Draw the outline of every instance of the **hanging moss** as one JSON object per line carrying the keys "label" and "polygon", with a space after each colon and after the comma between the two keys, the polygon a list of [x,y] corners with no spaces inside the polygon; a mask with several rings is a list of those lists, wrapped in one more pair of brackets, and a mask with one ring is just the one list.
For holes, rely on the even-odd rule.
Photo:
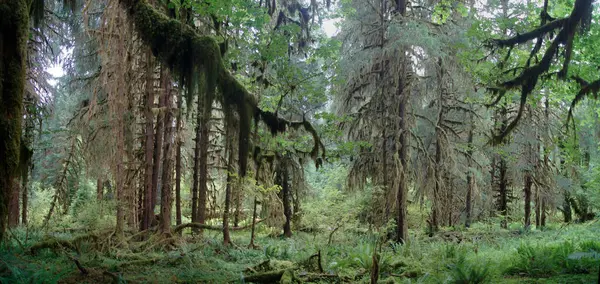
{"label": "hanging moss", "polygon": [[[168,17],[155,9],[144,0],[121,0],[135,24],[136,28],[144,42],[149,45],[154,55],[169,66],[171,70],[179,75],[182,84],[187,90],[189,105],[193,95],[206,95],[206,102],[210,105],[215,98],[221,101],[224,108],[235,109],[239,116],[239,173],[245,175],[247,168],[247,161],[249,153],[249,140],[252,119],[262,120],[273,134],[284,132],[289,125],[298,125],[280,118],[275,114],[258,109],[258,102],[255,96],[249,93],[246,89],[224,66],[219,45],[216,39],[210,36],[202,36],[189,26]],[[316,138],[312,156],[316,158],[319,152],[324,149],[311,124],[303,120],[300,124]],[[205,81],[205,93],[201,92],[201,86],[193,87],[201,76]]]}
{"label": "hanging moss", "polygon": [[18,167],[20,160],[21,121],[23,109],[22,105],[26,72],[25,71],[26,47],[29,29],[29,8],[27,0],[0,0],[0,130],[0,242],[4,234],[8,213],[8,204],[13,186],[19,174]]}

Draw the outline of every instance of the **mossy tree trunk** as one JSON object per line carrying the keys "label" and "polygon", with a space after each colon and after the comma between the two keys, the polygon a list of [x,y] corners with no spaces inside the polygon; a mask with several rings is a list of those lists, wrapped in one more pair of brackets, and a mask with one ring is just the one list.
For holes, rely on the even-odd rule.
{"label": "mossy tree trunk", "polygon": [[[165,112],[163,111],[167,106],[167,93],[163,92],[159,98],[159,112],[157,116],[156,125],[156,130],[154,138],[153,162],[152,188],[151,201],[151,208],[153,213],[157,203],[159,186],[158,188],[160,173],[160,162],[162,158],[163,154],[163,143],[165,123],[164,122],[165,116]],[[161,81],[164,80],[165,72],[163,71],[167,69],[167,67],[163,65],[161,67]]]}
{"label": "mossy tree trunk", "polygon": [[29,32],[29,8],[27,0],[0,0],[0,242],[3,239],[8,219],[8,208],[10,199],[19,174],[17,170],[20,159],[21,127],[22,121],[24,87],[26,71],[26,49]]}
{"label": "mossy tree trunk", "polygon": [[164,150],[162,170],[161,203],[161,207],[160,230],[164,235],[171,235],[171,223],[172,199],[173,160],[173,114],[172,110],[173,98],[171,77],[168,70],[165,69],[161,75],[162,79],[162,88],[164,92],[165,101],[164,130]]}
{"label": "mossy tree trunk", "polygon": [[154,116],[152,110],[154,106],[155,95],[154,94],[154,64],[151,52],[148,49],[146,59],[146,64],[145,99],[145,112],[144,110],[145,119],[144,162],[144,168],[145,172],[144,179],[144,184],[142,208],[141,230],[145,230],[149,228],[154,216],[153,215],[152,199],[153,189],[153,174],[154,134]]}
{"label": "mossy tree trunk", "polygon": [[470,124],[467,143],[468,148],[467,152],[468,166],[469,167],[467,175],[467,185],[466,206],[466,210],[465,227],[469,228],[471,223],[472,205],[472,198],[474,183],[473,174],[471,170],[472,163],[473,149],[473,138],[474,126],[473,119],[473,115],[471,112],[470,117]]}
{"label": "mossy tree trunk", "polygon": [[182,126],[182,98],[178,96],[177,101],[177,106],[178,114],[177,112],[176,133],[176,145],[175,178],[175,192],[176,214],[176,225],[182,224],[181,199],[181,184],[182,166],[181,164],[182,160],[181,151],[183,138],[182,137],[183,133]]}
{"label": "mossy tree trunk", "polygon": [[233,165],[234,161],[234,149],[232,140],[231,125],[233,118],[230,117],[227,122],[227,132],[226,137],[228,137],[226,142],[227,156],[227,173],[225,192],[225,201],[222,220],[223,234],[223,244],[226,246],[231,244],[231,241],[229,229],[229,218],[232,199],[232,188],[234,181],[233,177],[234,171]]}
{"label": "mossy tree trunk", "polygon": [[[210,144],[210,120],[212,112],[212,96],[203,96],[202,112],[197,115],[200,115],[199,159],[198,162],[199,167],[198,188],[198,223],[204,224],[206,220],[207,210],[208,182],[208,152]],[[207,89],[207,93],[212,91]],[[211,88],[209,85],[207,88]]]}
{"label": "mossy tree trunk", "polygon": [[282,199],[285,221],[283,227],[283,235],[288,238],[292,236],[291,225],[292,211],[291,200],[291,190],[289,184],[289,173],[286,158],[283,158],[278,167],[277,174],[277,183],[281,186],[280,197]]}
{"label": "mossy tree trunk", "polygon": [[[398,51],[400,58],[398,59],[401,65],[401,69],[398,82],[396,88],[396,95],[398,99],[398,108],[399,122],[398,126],[399,136],[399,146],[397,153],[401,169],[400,175],[398,182],[396,196],[396,235],[395,241],[398,243],[405,243],[407,239],[408,235],[407,204],[407,199],[408,191],[407,182],[408,158],[409,160],[408,151],[409,147],[408,142],[409,135],[408,120],[409,116],[407,108],[409,92],[406,88],[406,74],[408,71],[407,65],[410,64],[410,60],[406,60],[405,48],[401,47]],[[406,0],[397,0],[395,12],[404,18],[406,9]]]}

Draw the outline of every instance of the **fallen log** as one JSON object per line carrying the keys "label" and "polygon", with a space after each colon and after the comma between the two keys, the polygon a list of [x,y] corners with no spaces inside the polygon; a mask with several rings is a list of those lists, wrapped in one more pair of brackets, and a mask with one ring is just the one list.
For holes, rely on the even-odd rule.
{"label": "fallen log", "polygon": [[246,276],[245,275],[243,280],[246,282],[265,283],[270,283],[279,282],[286,271],[289,271],[286,269],[281,269],[283,270],[279,270],[263,272]]}
{"label": "fallen log", "polygon": [[33,255],[39,250],[48,248],[53,250],[66,248],[70,249],[79,254],[79,250],[78,245],[83,241],[93,240],[95,241],[99,239],[98,235],[92,234],[83,235],[76,237],[71,240],[67,240],[51,237],[50,239],[37,243],[33,245],[29,248],[31,254]]}
{"label": "fallen log", "polygon": [[[224,227],[220,226],[214,226],[205,224],[197,223],[188,223],[184,224],[178,225],[174,228],[173,229],[173,233],[177,233],[181,231],[186,228],[191,228],[209,230],[222,231]],[[247,225],[239,227],[230,227],[229,230],[232,231],[243,230],[251,228],[252,224]],[[256,220],[256,224],[263,222],[266,219]]]}

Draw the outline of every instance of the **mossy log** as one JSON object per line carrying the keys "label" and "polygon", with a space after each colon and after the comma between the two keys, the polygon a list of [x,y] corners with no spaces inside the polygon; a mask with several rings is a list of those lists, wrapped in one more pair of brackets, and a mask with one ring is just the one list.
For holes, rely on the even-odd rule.
{"label": "mossy log", "polygon": [[65,248],[70,249],[76,252],[78,251],[77,247],[70,242],[72,241],[66,240],[62,240],[54,238],[51,238],[51,239],[37,243],[30,247],[30,252],[33,256],[38,251],[42,249],[46,249],[59,250]]}
{"label": "mossy log", "polygon": [[[279,117],[276,113],[261,110],[258,106],[258,101],[225,67],[218,42],[214,37],[200,34],[190,26],[177,20],[168,17],[155,9],[144,0],[120,0],[134,23],[137,31],[145,44],[149,46],[156,57],[168,66],[174,74],[178,75],[188,94],[198,94],[202,93],[210,100],[218,98],[226,109],[235,109],[240,117],[239,136],[239,171],[242,176],[246,174],[249,145],[250,130],[252,121],[262,121],[270,130],[273,135],[284,132],[289,128],[303,128],[312,135],[315,140],[311,155],[317,163],[325,156],[325,149],[313,126],[306,120],[299,122],[291,122]],[[205,78],[205,84],[201,87],[199,79],[201,75]],[[219,97],[216,97],[215,88],[219,89]],[[188,105],[190,100],[188,95]]]}
{"label": "mossy log", "polygon": [[243,280],[246,282],[263,283],[274,283],[279,282],[286,271],[289,271],[286,269],[281,269],[283,270],[279,270],[263,272],[246,276],[245,275]]}
{"label": "mossy log", "polygon": [[80,252],[78,246],[81,242],[86,241],[92,241],[90,240],[97,241],[99,238],[99,236],[94,234],[89,234],[87,235],[83,235],[76,237],[71,240],[68,240],[53,238],[37,243],[33,245],[29,248],[30,253],[33,255],[38,251],[42,249],[51,249],[55,250],[64,249],[69,249],[78,253]]}
{"label": "mossy log", "polygon": [[[224,230],[222,226],[216,226],[197,223],[185,223],[187,224],[182,224],[177,226],[173,229],[173,233],[177,233],[181,231],[186,228],[191,228],[209,230],[220,231]],[[252,224],[247,225],[239,227],[230,227],[229,230],[232,231],[236,231],[243,230],[251,228]],[[264,221],[264,219],[263,219],[256,221],[255,225]]]}

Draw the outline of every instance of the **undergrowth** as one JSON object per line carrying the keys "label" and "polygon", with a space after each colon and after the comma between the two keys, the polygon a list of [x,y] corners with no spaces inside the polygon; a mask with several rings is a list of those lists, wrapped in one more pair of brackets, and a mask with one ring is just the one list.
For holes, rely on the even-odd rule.
{"label": "undergrowth", "polygon": [[[234,247],[226,247],[222,245],[219,232],[206,232],[203,239],[184,232],[173,248],[155,247],[141,253],[132,253],[124,247],[113,249],[107,252],[99,252],[91,241],[84,241],[78,246],[79,252],[62,249],[44,249],[33,255],[27,249],[34,244],[49,238],[46,232],[20,228],[11,231],[8,243],[3,244],[0,253],[0,283],[58,283],[151,282],[166,283],[179,282],[240,283],[248,269],[269,260],[296,268],[301,275],[306,263],[319,252],[323,273],[339,275],[343,282],[369,283],[374,253],[377,257],[380,281],[386,283],[517,283],[522,282],[547,283],[584,283],[595,282],[600,264],[600,223],[594,222],[583,224],[575,224],[543,230],[535,230],[522,234],[512,231],[483,226],[467,229],[444,230],[432,238],[415,230],[407,244],[379,243],[372,233],[354,233],[346,232],[337,236],[335,242],[328,246],[328,232],[315,234],[296,232],[292,238],[269,237],[267,228],[259,228],[256,242],[260,246],[256,249],[246,249],[249,239],[249,232],[232,231]],[[76,237],[75,232],[63,231],[50,233],[53,237],[67,239]],[[72,259],[76,259],[89,270],[89,275],[82,275]],[[453,237],[446,241],[448,234]]]}

